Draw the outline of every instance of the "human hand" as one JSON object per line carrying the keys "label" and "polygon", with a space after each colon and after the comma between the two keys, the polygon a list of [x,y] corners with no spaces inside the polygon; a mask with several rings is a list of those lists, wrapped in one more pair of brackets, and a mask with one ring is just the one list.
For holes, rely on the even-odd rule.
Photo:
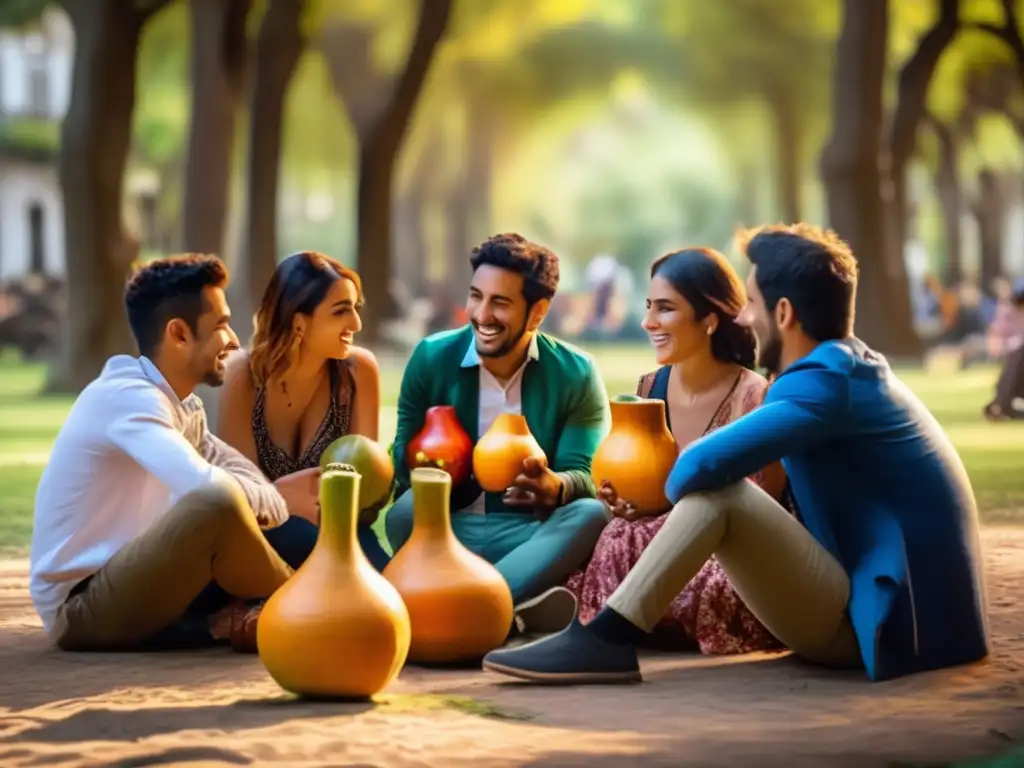
{"label": "human hand", "polygon": [[511,506],[535,507],[541,510],[552,510],[557,506],[563,487],[563,480],[548,467],[545,457],[529,457],[524,460],[522,468],[503,498],[504,502]]}
{"label": "human hand", "polygon": [[391,500],[391,493],[388,493],[378,502],[360,511],[358,518],[358,525],[361,527],[369,527],[376,523],[379,517],[381,511]]}
{"label": "human hand", "polygon": [[318,525],[320,517],[319,496],[319,490],[321,471],[320,467],[313,467],[283,476],[274,481],[275,486],[285,500],[291,516],[300,517]]}
{"label": "human hand", "polygon": [[650,516],[659,516],[670,510],[671,506],[667,501],[664,509],[641,511],[632,503],[620,497],[609,480],[603,480],[596,495],[609,509],[613,516],[633,521]]}
{"label": "human hand", "polygon": [[632,520],[635,513],[635,507],[625,500],[619,497],[613,485],[607,480],[603,480],[599,488],[597,494],[597,498],[607,506],[613,516]]}

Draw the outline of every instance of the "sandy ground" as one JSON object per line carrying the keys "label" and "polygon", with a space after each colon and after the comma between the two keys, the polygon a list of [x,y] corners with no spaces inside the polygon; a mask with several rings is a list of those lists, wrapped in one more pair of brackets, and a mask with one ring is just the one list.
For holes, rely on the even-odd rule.
{"label": "sandy ground", "polygon": [[502,681],[476,670],[436,671],[407,667],[396,684],[371,705],[315,704],[290,699],[272,682],[256,658],[219,650],[162,654],[64,654],[49,647],[27,597],[26,561],[0,561],[0,766],[66,765],[71,766],[215,765],[452,766],[931,765],[1001,754],[1024,742],[1024,529],[989,529],[985,535],[994,646],[992,658],[979,665],[872,685],[856,674],[837,674],[815,669],[786,655],[719,658],[652,654],[643,657],[644,684],[624,687],[538,688]]}

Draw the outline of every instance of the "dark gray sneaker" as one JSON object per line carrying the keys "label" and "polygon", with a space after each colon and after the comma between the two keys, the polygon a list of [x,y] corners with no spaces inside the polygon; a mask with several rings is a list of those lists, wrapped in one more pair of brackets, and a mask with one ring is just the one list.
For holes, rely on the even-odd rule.
{"label": "dark gray sneaker", "polygon": [[610,684],[642,682],[636,650],[632,644],[619,645],[606,642],[573,618],[569,626],[563,631],[518,647],[492,651],[484,657],[482,665],[485,670],[540,684],[555,685]]}
{"label": "dark gray sneaker", "polygon": [[557,585],[538,596],[520,603],[515,609],[515,625],[520,634],[548,634],[561,631],[569,626],[577,614],[577,601],[575,596],[570,590]]}

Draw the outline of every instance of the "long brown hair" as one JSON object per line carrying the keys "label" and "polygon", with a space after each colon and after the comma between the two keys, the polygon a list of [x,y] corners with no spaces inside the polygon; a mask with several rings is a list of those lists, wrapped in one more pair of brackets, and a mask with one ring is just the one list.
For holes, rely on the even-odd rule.
{"label": "long brown hair", "polygon": [[357,309],[362,306],[363,296],[361,281],[357,273],[322,253],[311,251],[303,251],[288,256],[277,267],[267,286],[259,309],[256,314],[250,350],[250,365],[257,382],[262,385],[287,367],[293,343],[293,322],[296,314],[311,315],[324,299],[330,286],[339,279],[347,279],[355,285],[358,297]]}
{"label": "long brown hair", "polygon": [[711,339],[711,350],[714,357],[723,362],[735,363],[753,369],[755,361],[755,341],[751,330],[737,324],[736,320],[746,303],[746,293],[740,277],[725,257],[714,249],[701,247],[672,252],[657,259],[651,266],[650,277],[661,276],[693,307],[696,319],[700,320],[712,313],[718,316],[718,325]]}

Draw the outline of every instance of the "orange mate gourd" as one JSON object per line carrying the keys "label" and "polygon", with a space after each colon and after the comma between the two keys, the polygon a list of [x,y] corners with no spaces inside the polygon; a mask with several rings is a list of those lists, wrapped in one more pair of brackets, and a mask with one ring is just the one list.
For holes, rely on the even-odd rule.
{"label": "orange mate gourd", "polygon": [[451,528],[450,509],[451,476],[437,468],[414,468],[410,475],[414,520],[412,534],[383,571],[383,575],[394,585],[408,609],[411,625],[411,645],[409,655],[410,661],[442,663],[474,659],[503,644],[510,630],[513,616],[513,604],[510,590],[504,578],[492,565],[466,548],[455,536]]}
{"label": "orange mate gourd", "polygon": [[669,503],[664,493],[664,486],[679,454],[677,445],[667,425],[664,401],[658,399],[644,398],[634,395],[620,395],[610,399],[611,429],[592,458],[591,475],[598,488],[604,480],[610,481],[619,497],[631,503],[641,512],[654,512],[668,510]]}
{"label": "orange mate gourd", "polygon": [[481,488],[491,492],[503,492],[511,486],[516,477],[522,470],[523,461],[529,457],[544,459],[545,454],[531,433],[524,415],[501,412],[474,447],[472,463],[474,475]]}
{"label": "orange mate gourd", "polygon": [[300,569],[268,599],[256,626],[259,658],[271,676],[287,691],[313,698],[366,698],[386,688],[397,675],[406,661],[411,639],[409,615],[396,589],[370,565],[357,540],[358,500],[360,476],[350,465],[329,464],[322,475],[320,487],[321,521],[316,546]]}

